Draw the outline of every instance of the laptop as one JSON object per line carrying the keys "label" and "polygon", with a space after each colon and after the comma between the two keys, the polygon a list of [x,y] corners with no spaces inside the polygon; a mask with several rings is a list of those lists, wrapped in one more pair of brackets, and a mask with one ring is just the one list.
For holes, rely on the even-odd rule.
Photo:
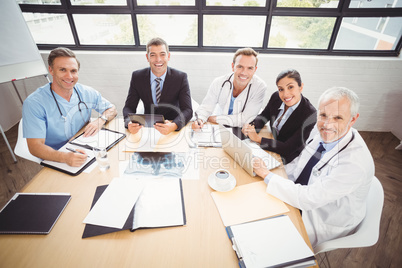
{"label": "laptop", "polygon": [[222,144],[222,148],[249,174],[252,176],[256,175],[253,171],[252,161],[253,157],[258,157],[262,159],[267,167],[270,170],[280,166],[280,162],[278,161],[271,155],[259,147],[260,146],[249,139],[243,140],[243,141],[234,134],[231,128],[225,128],[222,124],[219,127]]}

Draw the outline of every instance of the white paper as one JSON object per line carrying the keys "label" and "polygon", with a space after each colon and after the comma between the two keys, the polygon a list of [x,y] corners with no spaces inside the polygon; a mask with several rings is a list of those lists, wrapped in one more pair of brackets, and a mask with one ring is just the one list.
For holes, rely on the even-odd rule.
{"label": "white paper", "polygon": [[253,157],[254,156],[261,158],[264,162],[268,169],[273,169],[281,165],[280,164],[272,155],[271,155],[262,149],[258,144],[254,142],[249,139],[246,139],[242,141],[249,146],[252,150]]}
{"label": "white paper", "polygon": [[268,267],[306,258],[314,256],[313,252],[307,245],[288,216],[279,216],[281,217],[272,218],[248,223],[231,226],[232,233],[240,250],[244,263],[247,268],[260,267]]}
{"label": "white paper", "polygon": [[215,125],[205,124],[202,129],[203,130],[193,130],[191,135],[194,142],[195,142],[200,146],[210,146],[217,147],[222,145],[219,130],[219,125]]}
{"label": "white paper", "polygon": [[151,179],[147,181],[147,184],[135,205],[133,229],[144,227],[156,227],[175,226],[184,225],[183,209],[182,194],[181,195],[180,179],[172,178],[164,178],[162,179]]}
{"label": "white paper", "polygon": [[42,161],[42,162],[50,165],[57,168],[73,173],[77,172],[90,161],[95,157],[93,151],[91,150],[86,149],[82,147],[74,145],[67,143],[57,151],[64,152],[70,152],[67,148],[73,149],[74,150],[79,149],[85,151],[88,157],[84,164],[78,167],[72,167],[65,163],[58,162],[47,160]]}
{"label": "white paper", "polygon": [[92,147],[106,147],[108,146],[120,138],[123,134],[119,133],[102,129],[99,132],[92,136],[86,137],[82,135],[75,139],[73,142],[79,144],[84,145],[88,145]]}
{"label": "white paper", "polygon": [[86,217],[83,222],[87,224],[117,228],[123,228],[126,221],[146,183],[142,180],[118,178],[114,178],[105,190]]}

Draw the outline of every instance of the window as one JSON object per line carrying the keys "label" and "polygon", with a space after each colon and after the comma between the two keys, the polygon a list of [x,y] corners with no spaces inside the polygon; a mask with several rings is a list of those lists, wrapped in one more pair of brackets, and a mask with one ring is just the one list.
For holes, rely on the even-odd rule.
{"label": "window", "polygon": [[320,55],[398,56],[402,46],[402,0],[226,0],[15,0],[19,4],[29,28],[37,44],[40,49],[52,49],[58,46],[64,46],[84,50],[121,50],[144,51],[148,39],[158,36],[164,38],[168,43],[172,51],[225,51],[232,52],[241,47],[249,46],[261,53],[303,54]]}

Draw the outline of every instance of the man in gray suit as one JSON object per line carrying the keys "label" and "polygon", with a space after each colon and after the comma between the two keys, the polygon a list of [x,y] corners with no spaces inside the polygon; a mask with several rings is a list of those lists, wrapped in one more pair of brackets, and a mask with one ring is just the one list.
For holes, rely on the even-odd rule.
{"label": "man in gray suit", "polygon": [[162,114],[166,120],[164,123],[156,123],[154,126],[160,133],[166,135],[174,131],[178,131],[188,123],[192,116],[192,112],[191,98],[187,74],[173,68],[168,67],[168,63],[170,56],[168,44],[162,38],[153,38],[147,44],[147,51],[146,58],[151,66],[140,70],[133,71],[129,90],[125,105],[123,109],[123,113],[125,120],[125,125],[131,133],[136,134],[142,126],[136,123],[131,122],[128,115],[131,113],[136,113],[137,106],[140,99],[144,104],[145,114]]}

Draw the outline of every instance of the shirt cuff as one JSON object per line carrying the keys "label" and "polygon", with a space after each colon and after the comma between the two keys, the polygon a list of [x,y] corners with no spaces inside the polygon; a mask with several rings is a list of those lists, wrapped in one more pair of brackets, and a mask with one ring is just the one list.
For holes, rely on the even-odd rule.
{"label": "shirt cuff", "polygon": [[268,184],[270,180],[274,175],[271,171],[264,179],[264,181],[268,186]]}

